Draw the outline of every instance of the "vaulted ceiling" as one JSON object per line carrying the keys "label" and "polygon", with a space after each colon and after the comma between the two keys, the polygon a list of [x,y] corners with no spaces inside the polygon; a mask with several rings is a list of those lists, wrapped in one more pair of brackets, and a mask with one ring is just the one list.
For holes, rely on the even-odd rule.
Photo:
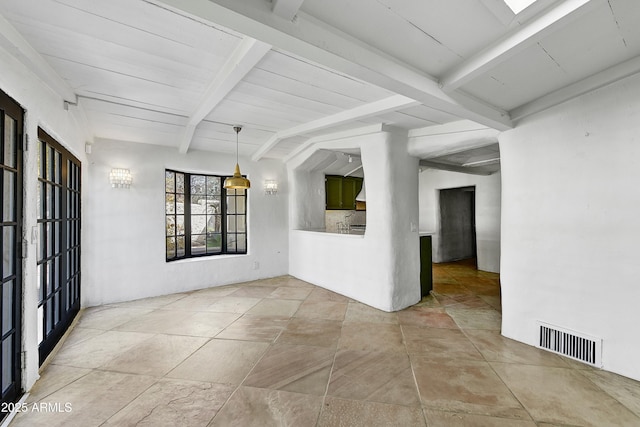
{"label": "vaulted ceiling", "polygon": [[241,124],[240,154],[258,160],[264,157],[285,159],[309,139],[320,135],[380,123],[412,130],[470,120],[501,131],[513,127],[521,118],[640,71],[640,3],[636,0],[539,0],[516,16],[502,0],[187,0],[1,0],[0,5],[0,44],[33,70],[72,107],[83,110],[91,137],[170,146],[181,152],[193,149],[235,153],[235,134],[231,125]]}

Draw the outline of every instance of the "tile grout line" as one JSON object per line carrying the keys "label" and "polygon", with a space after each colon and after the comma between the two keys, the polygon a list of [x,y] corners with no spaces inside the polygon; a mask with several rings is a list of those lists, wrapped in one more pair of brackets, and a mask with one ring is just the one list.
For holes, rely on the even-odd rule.
{"label": "tile grout line", "polygon": [[[155,381],[153,382],[146,388],[136,395],[128,402],[110,415],[100,424],[100,426],[105,425],[108,421],[138,398],[156,384],[157,384],[162,377],[155,377]],[[113,372],[115,371],[101,370],[99,366],[96,368],[92,368],[91,371],[92,373],[97,371],[104,372]],[[154,333],[152,336],[142,341],[145,342],[150,340],[158,335]],[[113,360],[118,356],[113,356],[115,357],[109,359],[103,366],[107,364],[112,360]],[[121,325],[119,325],[107,330],[110,331],[119,332],[113,329]],[[144,376],[139,374],[138,374],[138,376]]]}
{"label": "tile grout line", "polygon": [[420,405],[421,413],[426,426],[430,425],[427,420],[426,413],[426,408],[423,401],[418,384],[416,376],[414,367],[414,363],[410,354],[407,346],[407,342],[403,325],[400,322],[399,324],[405,349],[408,360],[409,358],[409,363],[411,370],[412,375],[414,382]]}
{"label": "tile grout line", "polygon": [[[456,322],[455,318],[452,318],[458,327],[465,337],[481,356],[483,361],[484,361],[494,374],[506,388],[514,399],[519,403],[522,408],[529,416],[534,423],[538,424],[538,423],[524,404],[519,400],[515,394],[511,389],[498,374],[490,362],[485,356],[478,346],[469,338],[467,331],[470,328],[464,328]],[[469,292],[470,295],[479,296],[467,287],[459,284],[460,286],[464,286]],[[508,420],[513,420],[513,418],[506,418],[494,415],[494,417],[503,419]],[[498,312],[502,317],[502,313],[497,310],[493,307],[489,306],[489,309]],[[453,278],[457,283],[458,279]]]}
{"label": "tile grout line", "polygon": [[[640,414],[640,413],[633,410],[614,396],[612,395],[599,385],[593,381],[590,377],[584,374],[587,370],[573,368],[569,368],[573,371],[577,371],[579,375],[585,378],[596,387],[604,393],[610,397],[633,414],[640,420]],[[600,369],[596,369],[596,372],[603,371]],[[608,372],[607,370],[602,372]],[[640,422],[639,420],[639,426]],[[622,377],[625,378],[627,377]]]}
{"label": "tile grout line", "polygon": [[335,367],[335,363],[340,346],[340,342],[342,338],[342,331],[344,326],[349,305],[350,301],[347,301],[347,306],[341,323],[340,332],[340,336],[336,342],[334,350],[333,360],[329,374],[327,384],[325,388],[325,392],[323,396],[319,412],[317,418],[316,423],[316,427],[318,427],[325,407],[328,391],[330,386],[333,373]]}
{"label": "tile grout line", "polygon": [[[275,344],[277,340],[283,332],[284,328],[280,330],[275,338],[271,340],[260,357],[236,387],[232,393],[231,393],[212,418],[207,425],[211,425],[217,416],[237,392],[251,374],[269,351]],[[291,321],[300,308],[302,302],[306,301],[307,296],[305,299],[297,301],[301,301],[300,305],[296,311],[296,312],[289,316],[289,322]],[[244,317],[247,313],[249,311],[247,310],[233,322],[225,327],[223,331],[234,323],[239,319]],[[254,307],[266,298],[269,296],[263,297],[252,307]],[[257,341],[245,340],[229,340],[232,341],[255,342]],[[216,336],[223,332],[221,330]],[[211,340],[215,338],[214,336]]]}
{"label": "tile grout line", "polygon": [[[216,412],[216,414],[212,417],[207,426],[211,425],[219,414],[237,392],[256,367],[264,357],[269,350],[275,342],[277,338],[270,342],[269,344],[265,349],[261,356],[256,361],[252,367],[247,373],[243,379],[237,385],[234,390]],[[227,327],[234,323],[239,319],[243,317],[247,313],[245,312]],[[246,342],[243,340],[229,340],[232,341],[241,341]],[[264,299],[264,296],[259,302],[254,305],[256,305]],[[255,341],[248,341],[251,342],[257,342]],[[211,338],[212,341],[215,338]]]}
{"label": "tile grout line", "polygon": [[[99,425],[101,426],[105,425],[108,421],[119,413],[128,406],[134,401],[147,391],[157,384],[158,384],[161,379],[166,378],[166,375],[178,366],[182,362],[180,362],[161,377],[156,377],[155,381],[146,388],[139,393],[134,397],[126,404],[116,411]],[[169,335],[167,334],[161,334],[155,333],[150,337],[142,342],[148,341],[159,335]],[[116,372],[118,371],[100,370],[99,366],[98,368],[92,369],[92,372],[99,370],[103,372]],[[192,354],[207,343],[208,340],[195,350],[190,354]],[[107,331],[115,331],[113,329],[123,325],[117,325]],[[188,296],[186,294],[182,297],[175,300],[178,301]],[[158,308],[153,308],[150,313],[155,312]],[[115,355],[110,361],[115,359]],[[185,359],[189,357],[192,355],[188,355]],[[110,362],[106,362],[105,365],[109,363]],[[128,322],[122,323],[124,324]]]}
{"label": "tile grout line", "polygon": [[[265,355],[271,347],[279,337],[282,332],[282,329],[278,334],[278,336],[271,341],[261,356],[243,379],[235,388],[233,392],[229,395],[225,401],[216,412],[216,414],[208,422],[207,426],[211,425],[222,410],[228,403],[237,392],[247,378],[259,363],[263,359]],[[228,327],[246,314],[246,312],[243,312],[240,317],[223,329],[223,331]],[[216,336],[223,332],[222,331],[221,330]],[[212,341],[215,337],[211,338]],[[262,300],[265,298],[261,298],[261,302]]]}
{"label": "tile grout line", "polygon": [[[146,393],[153,387],[159,384],[171,372],[185,360],[191,357],[203,347],[215,339],[221,340],[257,342],[253,340],[239,340],[235,339],[215,338],[241,319],[245,318],[250,315],[246,311],[242,313],[237,313],[239,316],[213,336],[205,337],[200,338],[207,338],[202,345],[193,351],[174,367],[170,369],[168,373],[161,376],[147,375],[136,373],[113,371],[105,369],[101,367],[91,368],[83,368],[79,367],[79,369],[87,369],[87,372],[59,388],[47,394],[43,399],[81,380],[92,373],[105,372],[115,373],[138,376],[153,377],[152,382],[149,386],[131,399],[113,413],[104,421],[99,425],[104,425],[131,405],[135,400],[139,399],[142,394]],[[536,421],[527,408],[518,398],[513,391],[498,373],[497,368],[504,364],[508,366],[510,365],[515,367],[524,366],[528,366],[547,367],[543,364],[535,363],[536,359],[529,363],[520,363],[516,361],[511,363],[508,353],[497,353],[498,355],[502,354],[507,357],[506,361],[501,361],[502,357],[498,357],[497,360],[491,361],[487,359],[494,353],[491,351],[485,354],[480,350],[483,340],[477,341],[484,335],[472,333],[479,329],[473,328],[463,328],[454,321],[458,329],[462,332],[464,337],[466,338],[481,356],[481,360],[489,366],[491,370],[486,373],[493,372],[509,391],[509,393],[530,418],[531,422],[537,424],[542,421]],[[405,355],[409,358],[411,373],[413,376],[414,384],[420,403],[420,407],[425,425],[429,425],[427,418],[426,411],[431,409],[440,412],[453,414],[458,413],[472,415],[484,415],[498,418],[502,420],[514,420],[523,418],[507,418],[505,414],[491,415],[478,412],[472,412],[449,410],[426,406],[423,401],[418,385],[414,363],[414,359],[410,353],[408,347],[407,334],[404,330],[404,326],[411,327],[411,324],[405,325],[398,322],[400,329]],[[222,410],[228,406],[233,397],[237,395],[240,387],[242,387],[248,376],[254,372],[258,364],[263,361],[267,353],[276,346],[278,341],[288,326],[276,330],[274,336],[268,343],[264,351],[256,361],[241,382],[234,387],[229,383],[220,383],[205,381],[197,381],[206,384],[212,385],[221,384],[226,384],[231,391],[224,402],[220,404],[218,409],[208,422],[208,425],[212,425]],[[347,319],[347,314],[351,305],[354,301],[348,299],[346,309],[340,323],[340,334],[332,347],[334,352],[328,376],[328,380],[322,397],[318,396],[316,402],[321,401],[321,405],[317,414],[315,425],[319,426],[324,416],[331,413],[330,410],[325,410],[325,404],[328,397],[328,392],[334,372],[337,359],[337,354],[340,349],[340,344],[346,342],[343,333],[343,328],[348,324]],[[570,371],[577,371],[581,378],[585,378],[597,389],[612,399],[630,412],[636,417],[640,418],[640,414],[632,410],[626,405],[609,393],[591,379],[591,375],[588,375],[589,372],[571,365],[567,364],[567,366],[557,367],[561,369],[566,369]],[[147,339],[152,339],[156,336],[175,336],[178,334],[168,334],[160,332],[151,333],[152,337]],[[175,310],[163,306],[150,309],[150,314],[160,310]],[[126,331],[119,331],[115,329],[122,325],[118,325],[106,330],[98,329],[103,332],[128,332]],[[295,314],[300,310],[299,306],[295,313],[288,317],[287,325],[295,318]],[[257,298],[260,303],[270,297],[268,296]],[[74,368],[73,366],[67,365],[63,365],[52,363],[54,365],[63,367]],[[491,306],[486,309],[492,309],[499,313],[501,311]],[[467,308],[468,310],[473,311],[481,310],[478,308]],[[86,340],[83,340],[73,344],[76,345],[81,344]],[[435,328],[432,326],[422,325],[430,329]],[[299,304],[301,305],[311,294],[311,293]],[[364,400],[363,403],[374,402],[369,400]],[[472,290],[468,293],[477,296]],[[493,330],[496,334],[500,334],[500,331]],[[615,390],[619,389],[624,390],[624,388],[616,387]],[[265,390],[279,391],[276,389],[267,389]],[[475,337],[476,343],[470,338]],[[57,386],[57,381],[51,384]],[[176,312],[182,312],[178,308]],[[420,352],[414,355],[420,356]],[[524,361],[530,361],[526,357]],[[111,362],[107,361],[103,366]],[[606,382],[603,384],[607,385],[610,383]],[[485,326],[481,322],[480,326]],[[446,309],[443,311],[448,314]],[[496,367],[492,366],[495,362]],[[183,335],[187,337],[192,335]],[[141,344],[137,342],[136,346]],[[96,329],[94,328],[85,328],[88,329]],[[505,351],[509,351],[508,347]],[[488,329],[481,329],[486,331]],[[476,326],[474,323],[472,326]],[[535,409],[535,405],[532,407]]]}
{"label": "tile grout line", "polygon": [[[470,339],[465,329],[459,328],[470,343],[476,350],[481,356],[483,360],[491,370],[494,374],[506,388],[514,399],[519,403],[522,408],[529,416],[533,422],[537,424],[539,423],[530,412],[528,408],[524,404],[515,394],[513,391],[498,373],[495,369],[491,363],[491,361],[487,360],[485,356],[478,346]],[[508,419],[514,419],[512,418],[507,418],[496,416],[497,418]]]}
{"label": "tile grout line", "polygon": [[[163,379],[168,379],[172,380],[174,378],[166,377],[182,363],[210,342],[230,325],[234,323],[239,319],[243,317],[245,313],[243,313],[231,323],[223,328],[222,330],[212,337],[201,337],[208,339],[181,361],[177,363],[177,364],[161,377],[157,377],[155,382],[154,382],[148,387],[142,391],[129,402],[105,420],[101,425],[103,425],[123,410],[144,393],[157,384]],[[211,418],[207,424],[211,424],[213,420],[220,411],[237,391],[241,387],[242,381],[229,396],[216,412],[216,414]],[[154,333],[149,339],[159,335],[167,335],[190,336],[188,335]],[[99,370],[106,372],[118,372],[116,371],[101,370],[100,368],[95,368],[91,371]],[[159,311],[165,306],[154,308],[151,312]],[[201,381],[211,385],[221,383],[213,383],[209,381]],[[166,309],[169,311],[180,311],[182,310]],[[185,295],[183,298],[185,298],[189,295]],[[193,313],[197,313],[200,311],[196,311]],[[175,301],[181,300],[181,298]]]}

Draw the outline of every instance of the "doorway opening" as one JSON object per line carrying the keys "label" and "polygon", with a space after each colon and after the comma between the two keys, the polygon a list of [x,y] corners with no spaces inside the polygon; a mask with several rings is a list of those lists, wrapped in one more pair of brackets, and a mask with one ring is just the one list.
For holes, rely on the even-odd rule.
{"label": "doorway opening", "polygon": [[440,222],[440,230],[439,249],[441,262],[448,262],[469,259],[476,259],[477,254],[475,214],[475,186],[439,190]]}

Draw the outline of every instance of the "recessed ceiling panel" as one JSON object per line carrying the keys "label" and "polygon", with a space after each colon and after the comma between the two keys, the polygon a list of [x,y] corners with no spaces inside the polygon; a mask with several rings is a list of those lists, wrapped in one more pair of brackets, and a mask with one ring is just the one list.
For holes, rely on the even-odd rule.
{"label": "recessed ceiling panel", "polygon": [[315,118],[333,114],[344,110],[345,109],[328,103],[316,100],[312,94],[307,95],[303,92],[297,92],[271,87],[267,84],[263,85],[250,82],[246,78],[236,86],[232,92],[232,95],[241,98],[260,98],[276,105],[284,105],[295,111],[300,111],[302,115],[311,116]]}
{"label": "recessed ceiling panel", "polygon": [[250,127],[258,128],[267,131],[277,132],[277,131],[294,127],[302,123],[298,114],[294,116],[287,114],[284,108],[274,109],[264,103],[256,104],[250,100],[244,100],[227,98],[220,102],[216,107],[205,119],[210,121],[230,124],[237,123]]}
{"label": "recessed ceiling panel", "polygon": [[583,17],[579,21],[571,23],[542,40],[541,44],[551,57],[555,58],[561,68],[574,80],[583,79],[615,64],[640,55],[640,32],[637,27],[640,20],[640,2],[626,0],[622,1],[611,1]]}
{"label": "recessed ceiling panel", "polygon": [[490,145],[457,152],[437,157],[430,158],[426,161],[424,161],[420,164],[431,168],[447,170],[454,170],[458,172],[476,174],[491,174],[500,170],[500,156],[499,145],[496,143]]}
{"label": "recessed ceiling panel", "polygon": [[[131,107],[120,103],[105,102],[101,100],[86,98],[80,98],[79,103],[86,113],[93,132],[103,138],[170,146],[177,146],[181,132],[186,124],[187,118],[173,114],[168,114],[146,108]],[[68,108],[76,108],[72,106]]]}
{"label": "recessed ceiling panel", "polygon": [[496,106],[505,110],[509,110],[530,101],[547,92],[547,88],[551,85],[564,85],[568,80],[568,76],[544,50],[540,45],[536,44],[498,66],[489,72],[475,79],[462,87],[463,90],[480,99],[489,100]]}
{"label": "recessed ceiling panel", "polygon": [[[201,150],[235,154],[236,146],[236,135],[232,125],[204,121],[199,124],[196,130],[189,149],[197,149]],[[261,144],[272,136],[272,133],[250,126],[244,126],[238,136],[238,152],[240,156],[248,156],[254,152]]]}
{"label": "recessed ceiling panel", "polygon": [[150,126],[147,120],[135,117],[104,112],[92,112],[90,122],[98,131],[101,138],[131,142],[175,147],[181,133],[183,127],[166,123],[157,123]]}
{"label": "recessed ceiling panel", "polygon": [[429,158],[430,161],[439,162],[446,164],[465,167],[469,167],[492,162],[499,161],[500,157],[499,145],[496,143],[488,146],[480,147],[432,158]]}
{"label": "recessed ceiling panel", "polygon": [[416,116],[402,112],[391,112],[383,115],[372,118],[378,122],[409,130],[409,129],[420,128],[437,124],[436,122],[428,121]]}
{"label": "recessed ceiling panel", "polygon": [[357,38],[382,51],[433,76],[439,76],[448,69],[500,36],[506,28],[481,2],[474,0],[442,1],[383,0],[355,0],[346,2],[342,0],[306,0],[302,6],[302,10],[338,29]]}
{"label": "recessed ceiling panel", "polygon": [[[215,96],[205,100],[206,93],[244,37],[224,27],[225,22],[207,23],[175,13],[153,1],[109,0],[1,0],[0,12],[76,94],[96,137],[179,147],[190,116],[202,105],[214,108],[198,126],[189,148],[234,153],[236,136],[230,126],[238,123],[245,127],[240,136],[240,155],[251,155],[276,133],[393,96],[392,92],[303,58],[304,49],[292,55],[275,46],[248,73],[236,74],[224,91],[224,98],[214,106]],[[398,60],[389,87],[413,86],[416,73],[437,79],[457,65],[503,37],[510,27],[512,31],[525,19],[537,19],[533,16],[552,1],[540,0],[510,23],[498,9],[511,14],[501,0],[428,1],[424,0],[305,0],[298,15],[339,30],[334,34],[364,48],[342,53],[344,60],[359,64],[362,55],[387,55]],[[640,3],[636,0],[594,1],[589,13],[577,9],[575,15],[523,50],[507,55],[506,60],[460,88],[465,93],[508,111],[640,54]],[[460,120],[440,110],[443,97],[449,106],[456,103],[429,85],[428,90],[420,92],[420,100],[430,90],[436,91],[432,105],[421,105],[356,119],[283,140],[264,156],[280,158],[315,136],[356,128],[375,123],[384,123],[410,130]],[[265,6],[269,0],[257,0],[245,4]],[[29,67],[29,52],[23,52],[22,60]]]}
{"label": "recessed ceiling panel", "polygon": [[[267,93],[265,92],[259,93],[248,90],[243,90],[242,83],[231,92],[223,102],[237,103],[243,105],[249,105],[253,107],[268,110],[270,115],[281,117],[292,123],[305,123],[325,116],[329,114],[316,111],[312,109],[315,105],[311,102],[306,102],[304,106],[292,104],[283,100],[278,94],[271,92]],[[221,108],[225,105],[221,103],[219,106]]]}
{"label": "recessed ceiling panel", "polygon": [[285,78],[287,82],[294,84],[296,88],[311,97],[316,96],[310,94],[310,90],[322,92],[326,96],[330,94],[337,100],[330,103],[340,103],[347,99],[352,99],[354,104],[370,102],[393,95],[390,91],[383,89],[346,75],[319,65],[310,61],[282,51],[274,50],[261,61],[256,67],[256,71],[261,71],[263,75],[268,74]]}
{"label": "recessed ceiling panel", "polygon": [[460,120],[460,118],[451,114],[442,111],[425,105],[420,105],[411,107],[400,110],[402,113],[418,117],[430,122],[434,122],[438,124],[442,124]]}
{"label": "recessed ceiling panel", "polygon": [[314,137],[346,131],[360,128],[381,122],[375,118],[356,120],[352,121],[320,130],[312,132],[307,132],[303,135],[308,138]]}
{"label": "recessed ceiling panel", "polygon": [[[28,1],[8,0],[1,3],[0,9],[27,41],[51,66],[79,97],[96,137],[177,146],[186,118],[197,106],[205,89],[240,41],[238,35],[218,27],[202,24],[146,2],[119,0],[104,2],[91,2],[75,0],[52,0]],[[111,104],[100,104],[100,99]]]}
{"label": "recessed ceiling panel", "polygon": [[[39,52],[50,36],[77,35],[76,40],[70,42],[71,46],[80,50],[77,54],[81,54],[86,50],[95,49],[95,43],[99,41],[121,47],[124,52],[134,50],[178,63],[201,67],[206,65],[217,66],[222,64],[238,43],[240,36],[218,27],[207,26],[145,2],[122,0],[116,0],[105,2],[33,0],[29,1],[17,0],[3,0],[1,10]],[[108,55],[118,54],[115,50]]]}
{"label": "recessed ceiling panel", "polygon": [[[348,109],[360,105],[363,101],[363,97],[372,97],[371,92],[377,92],[376,88],[366,90],[358,89],[357,93],[352,94],[341,92],[336,86],[329,84],[320,86],[315,82],[310,82],[295,77],[289,74],[281,74],[281,71],[273,70],[267,70],[259,67],[263,64],[259,64],[243,80],[246,84],[283,93],[295,97],[300,97],[314,101],[321,105],[326,105],[330,107],[336,106],[344,109]],[[379,97],[390,96],[389,92],[381,90]]]}
{"label": "recessed ceiling panel", "polygon": [[462,87],[463,90],[481,99],[486,100],[503,109],[509,110],[527,103],[547,94],[604,70],[614,65],[640,55],[640,32],[630,30],[640,19],[640,3],[627,0],[612,0],[589,12],[549,35],[538,43],[511,57],[485,74]]}

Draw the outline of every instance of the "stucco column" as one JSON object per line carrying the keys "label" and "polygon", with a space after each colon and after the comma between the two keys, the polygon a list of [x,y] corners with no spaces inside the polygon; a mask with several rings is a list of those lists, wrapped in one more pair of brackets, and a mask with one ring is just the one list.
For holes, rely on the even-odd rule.
{"label": "stucco column", "polygon": [[419,276],[420,270],[418,224],[418,159],[409,155],[407,151],[408,138],[405,131],[389,130],[381,133],[374,142],[361,144],[361,152],[367,190],[367,233],[384,243],[379,248],[384,254],[388,264],[387,276],[388,310],[399,310],[420,301],[420,289]]}
{"label": "stucco column", "polygon": [[[395,311],[416,303],[420,300],[418,214],[418,160],[407,153],[407,132],[381,126],[376,129],[369,129],[358,136],[338,137],[317,145],[294,164],[289,164],[289,177],[298,181],[291,184],[291,224],[302,228],[290,230],[289,264],[290,274],[382,310]],[[305,171],[323,169],[315,163],[325,153],[317,154],[321,150],[335,152],[360,149],[367,191],[366,231],[364,235],[349,235],[314,231],[309,225],[315,217],[312,210],[320,210],[324,215],[324,191],[315,191],[324,184],[324,175]],[[322,204],[322,208],[318,208],[318,201]]]}

